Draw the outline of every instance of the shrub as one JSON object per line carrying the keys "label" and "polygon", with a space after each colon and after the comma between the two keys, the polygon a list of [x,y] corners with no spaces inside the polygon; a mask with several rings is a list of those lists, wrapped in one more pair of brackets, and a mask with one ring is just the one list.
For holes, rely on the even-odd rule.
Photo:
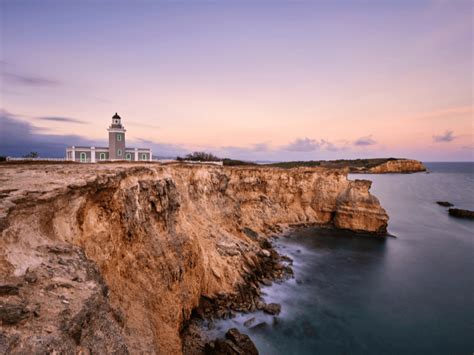
{"label": "shrub", "polygon": [[178,156],[176,160],[181,161],[185,160],[190,161],[221,161],[221,159],[214,155],[210,153],[202,152],[194,152],[190,154],[188,154],[183,158]]}
{"label": "shrub", "polygon": [[39,153],[37,152],[31,152],[23,156],[23,158],[37,158],[39,157]]}

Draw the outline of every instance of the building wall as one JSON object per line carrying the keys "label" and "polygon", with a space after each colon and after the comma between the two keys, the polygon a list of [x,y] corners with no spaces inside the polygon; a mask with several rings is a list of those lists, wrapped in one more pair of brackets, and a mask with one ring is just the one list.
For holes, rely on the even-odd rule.
{"label": "building wall", "polygon": [[[131,161],[135,161],[135,153],[134,149],[126,149],[125,159]],[[128,157],[129,154],[129,159]]]}
{"label": "building wall", "polygon": [[107,152],[100,152],[96,151],[95,153],[96,161],[101,161],[100,156],[102,155],[100,154],[105,154],[105,159],[103,160],[108,160],[109,158],[109,153]]}
{"label": "building wall", "polygon": [[86,158],[86,161],[89,162],[91,161],[91,152],[89,151],[85,151],[77,150],[76,148],[75,153],[75,160],[79,162],[81,161],[81,153],[84,153]]}
{"label": "building wall", "polygon": [[[111,160],[120,159],[125,159],[125,132],[109,132],[109,156]],[[118,141],[118,135],[121,135],[122,139]],[[118,155],[118,150],[121,150],[121,156]]]}
{"label": "building wall", "polygon": [[141,161],[146,161],[150,160],[150,153],[148,152],[140,152],[139,150],[138,155],[138,160]]}

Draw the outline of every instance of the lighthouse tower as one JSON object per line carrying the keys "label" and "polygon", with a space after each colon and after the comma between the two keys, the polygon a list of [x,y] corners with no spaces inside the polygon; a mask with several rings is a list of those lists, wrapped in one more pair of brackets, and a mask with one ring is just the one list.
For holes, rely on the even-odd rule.
{"label": "lighthouse tower", "polygon": [[109,135],[109,160],[120,160],[125,159],[125,133],[126,131],[121,122],[121,118],[116,112],[112,119],[112,123],[108,129]]}

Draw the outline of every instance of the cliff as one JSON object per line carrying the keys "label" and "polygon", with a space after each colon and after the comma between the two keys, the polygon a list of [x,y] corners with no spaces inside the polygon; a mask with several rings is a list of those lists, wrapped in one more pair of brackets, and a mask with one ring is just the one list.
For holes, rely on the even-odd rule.
{"label": "cliff", "polygon": [[[285,168],[306,167],[321,167],[331,169],[341,169],[348,168],[351,173],[369,173],[373,174],[384,173],[410,173],[426,171],[426,169],[421,162],[414,160],[390,158],[373,158],[371,159],[358,159],[348,160],[344,159],[324,161],[299,161],[283,162],[267,164],[266,166]],[[234,161],[224,160],[224,165],[241,165],[238,161]]]}
{"label": "cliff", "polygon": [[245,280],[246,275],[259,267],[260,256],[268,254],[257,240],[270,235],[277,225],[309,223],[332,224],[337,227],[380,234],[385,233],[388,217],[376,198],[369,193],[370,182],[362,180],[351,181],[347,180],[347,170],[311,169],[240,168],[116,164],[92,165],[71,164],[67,165],[11,165],[0,169],[0,276],[0,352],[42,353],[54,351],[68,353],[93,351],[100,353],[182,353],[180,331],[203,295],[210,298],[226,293],[233,294]]}
{"label": "cliff", "polygon": [[381,164],[367,169],[365,172],[370,173],[374,173],[378,174],[385,173],[408,173],[421,172],[426,171],[425,166],[420,161],[407,159],[397,159],[395,160],[389,160]]}

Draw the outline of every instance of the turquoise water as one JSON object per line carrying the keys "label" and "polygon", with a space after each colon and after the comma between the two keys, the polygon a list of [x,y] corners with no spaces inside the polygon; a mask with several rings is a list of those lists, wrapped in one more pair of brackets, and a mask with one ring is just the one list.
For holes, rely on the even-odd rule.
{"label": "turquoise water", "polygon": [[[437,205],[435,200],[447,200],[462,208],[474,209],[474,163],[433,163],[427,165],[431,172],[407,175],[356,175],[349,178],[365,178],[373,181],[372,191],[380,200],[390,217],[389,232],[398,237],[383,239],[361,238],[330,230],[306,229],[285,238],[280,238],[276,243],[280,252],[293,258],[296,278],[265,288],[265,301],[282,303],[282,312],[277,319],[264,314],[244,315],[218,324],[218,330],[234,325],[251,336],[262,354],[472,354],[474,350],[474,222],[449,217],[447,209]],[[243,326],[243,322],[254,316],[253,328]]]}

